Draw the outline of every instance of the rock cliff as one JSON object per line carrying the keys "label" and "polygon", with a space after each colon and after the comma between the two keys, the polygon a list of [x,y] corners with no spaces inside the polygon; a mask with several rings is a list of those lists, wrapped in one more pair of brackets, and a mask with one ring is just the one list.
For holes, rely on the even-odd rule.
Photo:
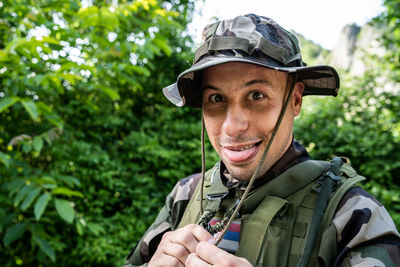
{"label": "rock cliff", "polygon": [[381,57],[386,53],[384,47],[380,44],[379,39],[380,34],[377,29],[368,24],[361,27],[355,24],[351,24],[344,27],[332,52],[331,63],[335,67],[349,71],[352,75],[362,75],[366,70],[368,63],[366,60],[366,54]]}

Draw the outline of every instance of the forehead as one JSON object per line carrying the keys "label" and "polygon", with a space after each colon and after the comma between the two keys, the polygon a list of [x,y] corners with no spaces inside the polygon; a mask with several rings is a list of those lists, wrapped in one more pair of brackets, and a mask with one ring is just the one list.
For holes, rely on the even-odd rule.
{"label": "forehead", "polygon": [[226,85],[224,84],[236,85],[238,86],[248,84],[252,81],[258,81],[270,84],[272,87],[279,86],[279,88],[282,84],[286,84],[288,74],[285,72],[267,68],[252,64],[247,63],[235,62],[231,62],[204,69],[202,75],[202,84],[205,89],[209,86]]}

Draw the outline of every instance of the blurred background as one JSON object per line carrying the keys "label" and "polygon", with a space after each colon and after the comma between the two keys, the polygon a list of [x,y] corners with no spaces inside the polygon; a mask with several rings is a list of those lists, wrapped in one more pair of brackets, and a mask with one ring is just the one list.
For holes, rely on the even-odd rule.
{"label": "blurred background", "polygon": [[[0,266],[121,266],[128,253],[154,219],[163,204],[165,197],[179,179],[201,170],[200,145],[201,114],[199,110],[176,108],[164,99],[161,89],[175,81],[177,74],[190,66],[194,50],[200,42],[199,35],[203,26],[217,19],[253,12],[268,16],[297,33],[305,62],[309,64],[331,64],[337,68],[341,76],[341,88],[338,98],[305,97],[302,114],[295,122],[295,138],[306,146],[312,158],[328,160],[334,155],[348,157],[357,171],[368,179],[363,187],[374,195],[387,207],[399,229],[400,218],[400,0],[372,1],[280,1],[279,5],[265,0],[263,6],[257,1],[244,8],[239,1],[221,2],[182,0],[97,1],[93,0],[0,0]],[[218,158],[207,143],[207,166],[211,167]]]}

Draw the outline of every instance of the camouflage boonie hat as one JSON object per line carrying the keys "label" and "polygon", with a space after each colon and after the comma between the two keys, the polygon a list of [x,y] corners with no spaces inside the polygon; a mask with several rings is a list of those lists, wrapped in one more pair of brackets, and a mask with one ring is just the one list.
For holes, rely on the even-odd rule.
{"label": "camouflage boonie hat", "polygon": [[169,101],[178,106],[182,106],[186,105],[194,107],[201,107],[202,93],[199,80],[201,75],[198,71],[210,67],[229,62],[241,62],[253,64],[290,73],[297,73],[299,81],[304,82],[305,86],[303,95],[329,95],[336,96],[339,89],[339,75],[333,67],[324,65],[308,67],[302,60],[297,38],[291,33],[283,28],[270,18],[259,16],[253,14],[249,14],[244,16],[239,16],[233,19],[220,21],[216,22],[205,27],[203,31],[203,44],[195,51],[194,65],[182,73],[178,77],[177,82],[163,89],[163,92]]}

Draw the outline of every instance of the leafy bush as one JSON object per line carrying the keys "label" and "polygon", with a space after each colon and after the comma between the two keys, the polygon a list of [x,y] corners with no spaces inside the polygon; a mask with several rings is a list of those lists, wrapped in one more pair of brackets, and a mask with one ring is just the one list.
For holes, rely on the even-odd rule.
{"label": "leafy bush", "polygon": [[370,72],[361,77],[353,77],[349,80],[344,79],[340,94],[337,98],[322,98],[312,97],[304,100],[302,115],[295,121],[295,135],[307,148],[313,158],[330,160],[334,155],[348,157],[358,173],[368,178],[364,187],[381,201],[389,211],[398,227],[400,226],[400,199],[399,195],[400,185],[398,178],[400,171],[400,137],[399,133],[400,117],[399,95],[394,92],[380,91],[381,85],[377,83],[376,78],[379,74]]}
{"label": "leafy bush", "polygon": [[0,256],[3,266],[27,264],[35,265],[56,263],[63,266],[84,265],[121,265],[129,251],[155,216],[166,195],[178,178],[200,170],[199,132],[200,116],[199,111],[171,109],[171,105],[164,100],[160,88],[175,81],[176,74],[186,66],[190,53],[191,38],[183,31],[192,14],[194,4],[190,1],[165,1],[145,0],[130,2],[122,1],[116,6],[104,3],[82,6],[81,1],[34,1],[2,1],[0,28],[0,84],[2,89],[0,93],[0,234],[2,238]]}
{"label": "leafy bush", "polygon": [[[161,88],[175,81],[176,75],[190,64],[192,40],[184,30],[191,19],[194,5],[192,0],[159,1],[155,0],[120,1],[115,5],[108,3],[113,1],[43,0],[39,1],[23,0],[14,1],[0,0],[0,260],[3,266],[27,265],[44,266],[121,265],[129,251],[155,217],[167,194],[179,178],[200,171],[200,111],[187,108],[176,109],[162,97]],[[370,179],[366,187],[388,206],[399,226],[399,183],[395,178],[399,171],[399,96],[382,92],[374,94],[375,74],[371,72],[363,78],[346,84],[339,99],[309,99],[302,117],[296,121],[296,135],[310,150],[312,157],[328,159],[333,151],[341,155],[348,155],[357,169]],[[207,143],[207,164],[213,164],[217,157]],[[311,47],[306,54],[316,55]],[[327,51],[317,51],[318,56]]]}

